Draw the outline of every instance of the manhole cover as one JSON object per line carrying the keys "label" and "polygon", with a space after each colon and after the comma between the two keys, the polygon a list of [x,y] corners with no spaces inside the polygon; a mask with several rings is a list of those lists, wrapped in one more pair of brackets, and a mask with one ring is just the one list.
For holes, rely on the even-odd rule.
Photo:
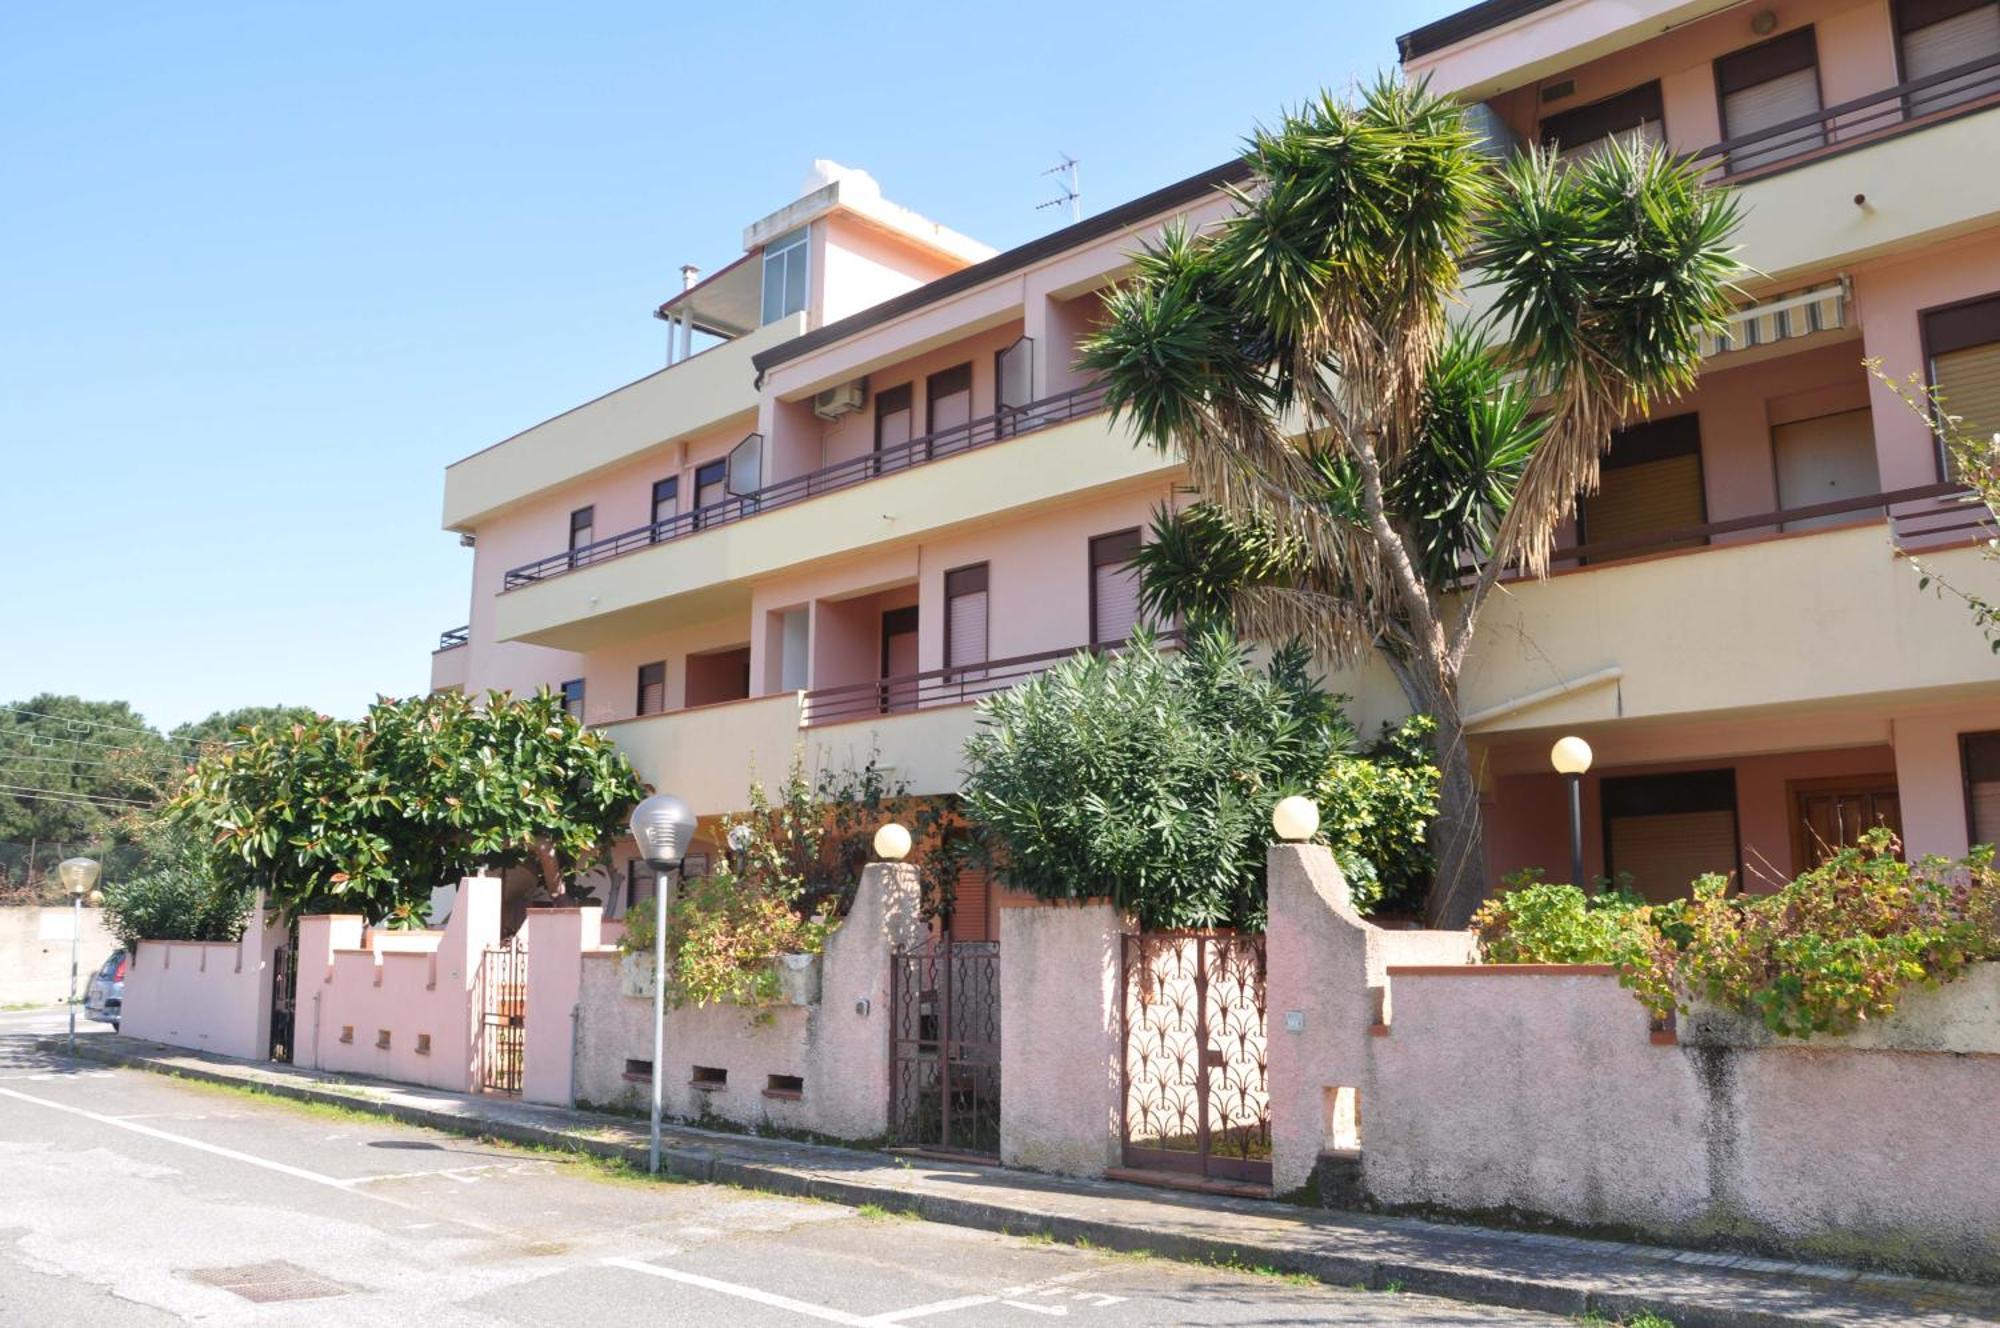
{"label": "manhole cover", "polygon": [[232,1267],[191,1270],[187,1274],[192,1280],[224,1290],[253,1303],[274,1303],[333,1297],[347,1294],[348,1288],[284,1261],[270,1261],[262,1263]]}

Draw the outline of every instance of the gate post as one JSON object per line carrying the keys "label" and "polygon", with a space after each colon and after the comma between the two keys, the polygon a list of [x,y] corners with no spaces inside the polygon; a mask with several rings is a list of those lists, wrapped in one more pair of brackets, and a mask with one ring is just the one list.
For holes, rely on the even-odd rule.
{"label": "gate post", "polygon": [[573,1106],[575,1014],[581,993],[583,952],[600,947],[602,908],[593,906],[529,910],[523,929],[530,958],[525,1005],[523,1100]]}
{"label": "gate post", "polygon": [[1370,1028],[1377,1018],[1375,989],[1384,979],[1383,961],[1373,940],[1376,929],[1353,911],[1347,885],[1329,849],[1314,843],[1277,843],[1268,850],[1269,918],[1266,935],[1268,1036],[1267,1053],[1274,1193],[1283,1196],[1308,1184],[1322,1153],[1333,1142],[1341,1088],[1358,1095],[1365,1076]]}
{"label": "gate post", "polygon": [[1002,1164],[1073,1176],[1098,1177],[1121,1163],[1122,1081],[1121,946],[1126,921],[1109,902],[1004,906],[1000,913],[1001,1069],[1000,1148]]}
{"label": "gate post", "polygon": [[873,862],[866,867],[847,917],[828,937],[822,963],[822,991],[815,1028],[818,1041],[816,1065],[826,1067],[811,1087],[823,1105],[814,1112],[821,1130],[850,1139],[878,1138],[888,1132],[892,1048],[891,983],[895,952],[919,944],[929,930],[922,916],[922,881],[916,865],[905,862]]}

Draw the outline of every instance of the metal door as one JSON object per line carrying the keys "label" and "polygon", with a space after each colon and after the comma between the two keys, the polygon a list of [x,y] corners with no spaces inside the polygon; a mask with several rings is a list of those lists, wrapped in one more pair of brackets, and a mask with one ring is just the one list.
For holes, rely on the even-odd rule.
{"label": "metal door", "polygon": [[525,1009],[528,969],[528,952],[524,934],[518,934],[502,946],[484,951],[480,976],[482,1007],[481,1085],[485,1091],[518,1094],[522,1088],[525,1048]]}
{"label": "metal door", "polygon": [[892,1139],[900,1145],[983,1157],[997,1157],[999,1145],[1000,1057],[999,949],[997,941],[954,941],[946,934],[892,957],[890,1114]]}

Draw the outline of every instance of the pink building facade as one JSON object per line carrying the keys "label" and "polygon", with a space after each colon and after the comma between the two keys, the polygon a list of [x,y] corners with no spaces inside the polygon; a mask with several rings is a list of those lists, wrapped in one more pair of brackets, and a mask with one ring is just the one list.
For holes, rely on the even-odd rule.
{"label": "pink building facade", "polygon": [[[1911,556],[1989,595],[1996,582],[1929,432],[1863,366],[1937,383],[1983,428],[2000,421],[2000,175],[1963,166],[1992,157],[2000,110],[2000,5],[1908,0],[1807,0],[1770,8],[1709,3],[1490,0],[1402,39],[1405,70],[1461,97],[1499,150],[1541,140],[1580,153],[1610,134],[1639,133],[1701,157],[1744,203],[1745,305],[1691,394],[1623,432],[1548,581],[1514,583],[1491,606],[1464,685],[1486,803],[1490,873],[1567,867],[1567,809],[1547,755],[1555,736],[1580,733],[1598,754],[1584,787],[1587,867],[1664,896],[1711,869],[1766,889],[1873,823],[1897,825],[1913,852],[1953,852],[2000,835],[2000,670],[1959,604],[1920,595]],[[661,304],[674,352],[669,366],[449,467],[443,524],[473,546],[468,620],[434,656],[434,687],[566,690],[584,721],[607,728],[649,781],[712,814],[740,809],[750,777],[780,775],[796,748],[813,764],[878,758],[919,793],[955,790],[975,699],[1078,649],[1124,638],[1136,621],[1127,559],[1156,508],[1179,501],[1184,469],[1111,424],[1074,357],[1135,247],[1177,216],[1200,224],[1222,215],[1232,162],[998,255],[886,200],[868,177],[821,163],[800,198],[745,229],[742,256]],[[1367,728],[1406,709],[1384,671],[1335,678]],[[612,918],[640,886],[621,862],[603,891]],[[969,934],[999,935],[996,891]]]}

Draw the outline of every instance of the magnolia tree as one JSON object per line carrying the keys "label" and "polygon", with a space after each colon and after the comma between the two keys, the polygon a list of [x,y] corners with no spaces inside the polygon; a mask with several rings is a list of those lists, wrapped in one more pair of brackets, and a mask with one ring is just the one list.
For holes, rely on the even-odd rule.
{"label": "magnolia tree", "polygon": [[[1596,482],[1613,427],[1693,385],[1703,330],[1719,328],[1730,305],[1735,204],[1665,152],[1614,139],[1596,156],[1567,164],[1534,149],[1496,168],[1450,98],[1385,80],[1348,105],[1325,95],[1250,140],[1251,175],[1230,216],[1200,235],[1174,228],[1135,257],[1135,277],[1107,297],[1107,324],[1085,344],[1081,363],[1108,383],[1108,405],[1149,443],[1184,456],[1202,505],[1175,517],[1141,575],[1154,604],[1178,611],[1217,605],[1258,640],[1298,639],[1341,663],[1381,658],[1415,709],[1433,718],[1432,746],[1443,781],[1429,843],[1439,862],[1428,910],[1439,925],[1464,926],[1486,890],[1479,804],[1458,690],[1482,605],[1505,570],[1545,574],[1557,528]],[[1455,329],[1446,314],[1465,284],[1488,284],[1497,298],[1491,326]]]}
{"label": "magnolia tree", "polygon": [[238,744],[206,751],[168,806],[171,819],[199,845],[203,864],[219,884],[243,894],[262,888],[271,906],[288,917],[319,910],[361,913],[372,922],[421,926],[433,887],[475,867],[532,866],[551,897],[561,897],[578,875],[607,858],[644,789],[630,765],[608,738],[581,725],[548,689],[526,699],[495,692],[477,703],[454,691],[401,701],[379,700],[358,722],[316,717],[249,730]]}

